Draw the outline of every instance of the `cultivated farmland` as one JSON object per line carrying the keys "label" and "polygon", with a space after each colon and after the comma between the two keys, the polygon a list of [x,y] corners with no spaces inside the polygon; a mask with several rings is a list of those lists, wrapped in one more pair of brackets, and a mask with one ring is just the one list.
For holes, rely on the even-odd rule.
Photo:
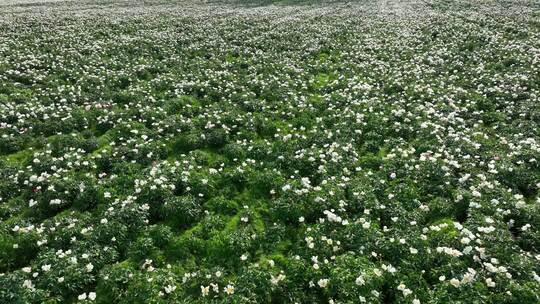
{"label": "cultivated farmland", "polygon": [[508,0],[308,1],[133,1],[56,1],[10,0],[0,2],[0,303],[430,303],[540,303],[540,2]]}

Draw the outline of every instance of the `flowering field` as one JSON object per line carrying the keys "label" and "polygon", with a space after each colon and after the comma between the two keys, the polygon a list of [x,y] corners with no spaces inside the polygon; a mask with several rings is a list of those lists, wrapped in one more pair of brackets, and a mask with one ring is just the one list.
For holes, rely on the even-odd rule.
{"label": "flowering field", "polygon": [[494,303],[539,304],[540,296],[540,2],[524,0],[466,1],[427,0],[389,1],[207,1],[121,0],[51,1],[11,0],[0,3],[0,303]]}

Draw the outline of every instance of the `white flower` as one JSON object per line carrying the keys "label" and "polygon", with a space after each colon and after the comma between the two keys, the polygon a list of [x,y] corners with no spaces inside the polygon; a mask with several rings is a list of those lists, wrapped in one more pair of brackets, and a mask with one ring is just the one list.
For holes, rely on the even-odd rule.
{"label": "white flower", "polygon": [[540,276],[535,272],[533,272],[533,277],[539,284],[540,282]]}
{"label": "white flower", "polygon": [[414,304],[421,304],[420,300],[419,300],[415,298],[412,302]]}
{"label": "white flower", "polygon": [[336,222],[340,223],[342,222],[342,218],[334,213],[330,211],[326,210],[323,213],[327,215],[327,219],[331,222]]}
{"label": "white flower", "polygon": [[318,283],[319,287],[324,288],[326,288],[328,284],[329,279],[328,281],[328,279],[320,279],[319,281],[318,279],[317,285]]}
{"label": "white flower", "polygon": [[225,287],[224,288],[224,292],[229,295],[233,294],[234,292],[234,286],[233,286],[230,284],[229,284]]}
{"label": "white flower", "polygon": [[93,270],[94,266],[90,263],[88,263],[85,268],[86,268],[87,273],[88,272],[91,272]]}
{"label": "white flower", "polygon": [[78,300],[82,300],[81,301],[86,299],[87,297],[86,293],[85,293],[78,295]]}
{"label": "white flower", "polygon": [[285,275],[281,274],[280,274],[276,277],[275,278],[272,274],[271,277],[271,282],[273,285],[277,285],[281,280],[285,279]]}
{"label": "white flower", "polygon": [[59,205],[63,202],[59,199],[54,199],[50,201],[50,205]]}
{"label": "white flower", "polygon": [[177,287],[174,285],[168,285],[165,287],[165,291],[168,295],[169,294],[176,290]]}
{"label": "white flower", "polygon": [[311,183],[308,177],[304,177],[301,179],[301,183],[303,187],[308,188],[311,186]]}
{"label": "white flower", "polygon": [[96,299],[96,294],[95,292],[91,292],[88,294],[88,298],[93,301],[94,300]]}
{"label": "white flower", "polygon": [[240,258],[242,261],[248,260],[246,259],[248,258],[247,254],[242,254]]}
{"label": "white flower", "polygon": [[48,264],[41,266],[41,269],[45,272],[49,271],[51,269],[51,265],[49,264]]}
{"label": "white flower", "polygon": [[355,281],[356,285],[361,286],[365,285],[365,281],[363,277],[364,276],[358,276]]}
{"label": "white flower", "polygon": [[31,280],[25,280],[22,285],[24,287],[31,290],[34,290],[34,286]]}
{"label": "white flower", "polygon": [[450,284],[457,288],[458,287],[460,286],[460,281],[458,279],[454,278],[453,277],[450,281]]}
{"label": "white flower", "polygon": [[209,294],[210,288],[210,286],[206,286],[206,287],[201,285],[200,287],[201,289],[202,296],[205,297]]}
{"label": "white flower", "polygon": [[[212,288],[212,289],[215,293],[219,293],[219,285],[217,284],[210,283],[210,285]],[[206,277],[208,278],[212,277],[210,276],[211,277]]]}

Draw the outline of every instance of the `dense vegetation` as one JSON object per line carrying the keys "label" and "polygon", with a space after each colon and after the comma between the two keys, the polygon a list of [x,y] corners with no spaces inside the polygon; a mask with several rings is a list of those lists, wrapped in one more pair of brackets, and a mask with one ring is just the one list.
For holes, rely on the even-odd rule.
{"label": "dense vegetation", "polygon": [[127,1],[6,2],[0,8],[0,303],[483,303],[540,303],[540,5],[534,1],[449,1],[437,0],[333,2],[317,1]]}

